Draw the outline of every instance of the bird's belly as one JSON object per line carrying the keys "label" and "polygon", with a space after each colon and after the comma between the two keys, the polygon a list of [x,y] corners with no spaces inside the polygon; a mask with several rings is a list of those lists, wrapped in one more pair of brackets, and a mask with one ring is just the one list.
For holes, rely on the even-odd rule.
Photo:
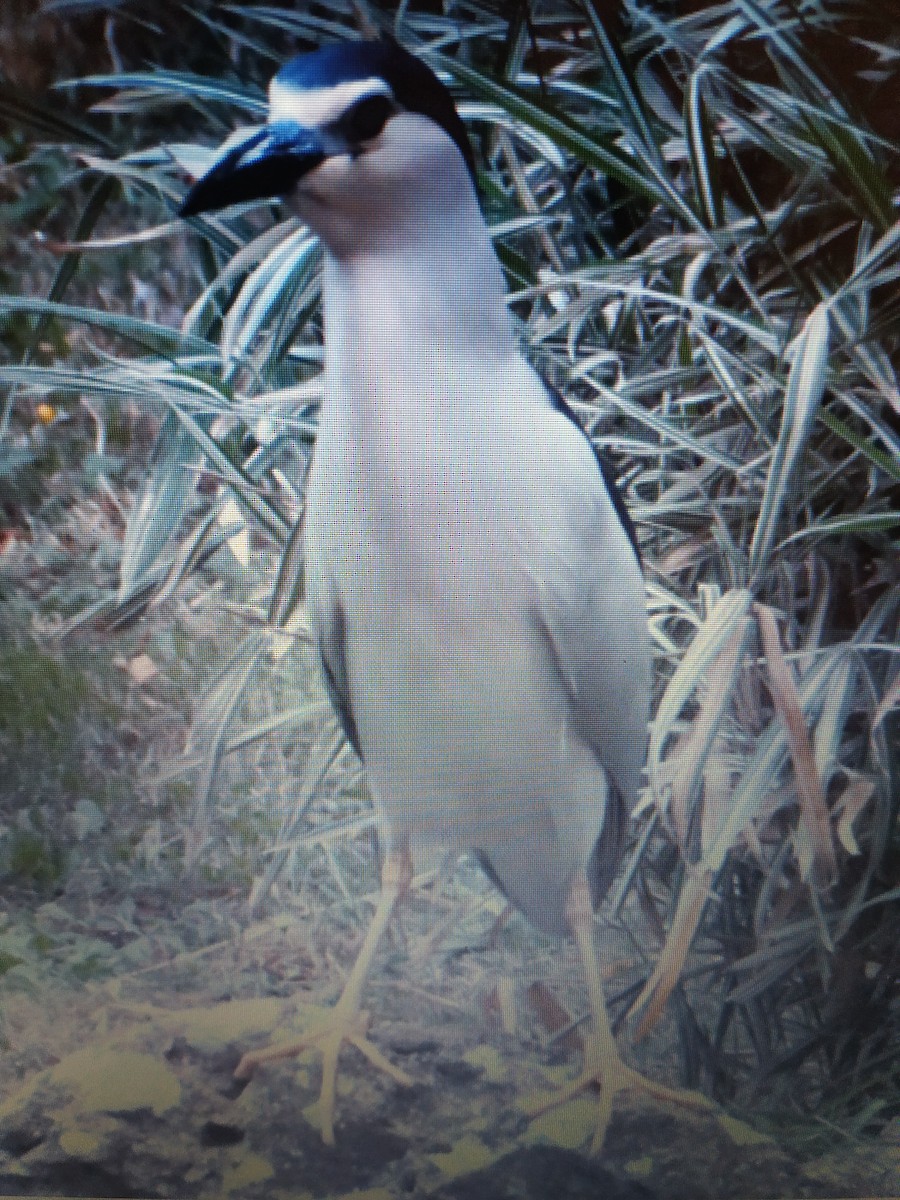
{"label": "bird's belly", "polygon": [[[605,792],[602,772],[587,747],[571,734],[564,695],[544,649],[526,614],[503,605],[503,597],[485,587],[477,606],[458,595],[435,596],[427,603],[385,597],[369,612],[347,612],[346,634],[353,708],[373,793],[391,831],[408,834],[418,857],[430,847],[459,851],[475,849],[488,853],[519,846],[527,860],[530,847],[553,847],[562,874],[577,866],[593,845],[602,817]],[[572,841],[569,847],[559,846],[560,837]]]}
{"label": "bird's belly", "polygon": [[[542,886],[557,888],[564,909],[564,887],[574,870],[585,865],[603,822],[607,790],[606,773],[577,723],[577,709],[541,616],[542,570],[566,569],[567,543],[535,560],[533,523],[543,521],[544,494],[535,494],[529,471],[511,472],[500,454],[490,458],[491,438],[483,438],[484,454],[474,460],[472,450],[445,457],[432,447],[409,444],[402,455],[380,442],[347,473],[348,451],[326,457],[319,445],[307,510],[308,587],[312,619],[322,630],[339,629],[346,692],[373,795],[390,834],[408,835],[414,849],[484,850],[511,891],[510,880],[534,879],[536,911]],[[530,911],[521,890],[516,902]]]}

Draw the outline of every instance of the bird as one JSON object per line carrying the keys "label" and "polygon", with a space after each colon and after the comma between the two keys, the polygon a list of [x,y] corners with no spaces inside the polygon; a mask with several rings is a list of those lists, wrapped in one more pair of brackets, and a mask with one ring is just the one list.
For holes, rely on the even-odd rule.
{"label": "bird", "polygon": [[326,688],[344,730],[366,769],[383,841],[382,886],[371,923],[339,999],[318,1026],[293,1042],[243,1056],[236,1075],[248,1079],[261,1065],[317,1046],[323,1057],[319,1112],[323,1139],[333,1145],[338,1054],[349,1043],[401,1085],[412,1081],[371,1042],[362,993],[380,940],[418,867],[440,855],[474,853],[509,901],[541,933],[576,939],[589,997],[591,1028],[585,1037],[582,1068],[567,1086],[528,1102],[531,1116],[596,1084],[600,1091],[592,1149],[599,1151],[618,1091],[639,1088],[664,1101],[704,1107],[703,1097],[657,1084],[621,1059],[608,1019],[594,937],[594,910],[616,872],[643,770],[652,688],[652,666],[642,561],[634,526],[608,466],[561,395],[545,383],[521,352],[503,275],[480,205],[474,152],[449,90],[426,63],[392,39],[333,42],[289,60],[271,80],[266,124],[230,137],[181,203],[180,216],[192,218],[239,203],[278,198],[317,235],[323,248],[324,389],[304,512],[305,602]]}

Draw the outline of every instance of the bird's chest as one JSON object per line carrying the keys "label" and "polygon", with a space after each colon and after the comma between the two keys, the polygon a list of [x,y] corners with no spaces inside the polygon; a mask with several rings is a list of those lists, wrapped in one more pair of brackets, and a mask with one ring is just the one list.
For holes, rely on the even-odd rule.
{"label": "bird's chest", "polygon": [[350,696],[366,762],[376,782],[381,771],[394,796],[427,790],[444,793],[464,779],[472,795],[487,783],[500,742],[493,716],[498,704],[515,707],[520,701],[518,681],[532,670],[536,649],[525,614],[528,580],[520,576],[515,511],[520,505],[515,488],[505,485],[494,461],[432,428],[430,435],[369,441],[364,453],[320,444],[308,502],[308,575],[311,616],[322,631],[340,625]]}
{"label": "bird's chest", "polygon": [[487,594],[503,588],[517,537],[516,512],[522,508],[514,479],[500,469],[484,434],[477,435],[452,418],[421,423],[400,418],[385,421],[374,436],[319,445],[308,503],[309,546],[320,560],[310,570],[326,573],[346,612],[384,627],[415,620],[464,619],[467,608],[483,611]]}

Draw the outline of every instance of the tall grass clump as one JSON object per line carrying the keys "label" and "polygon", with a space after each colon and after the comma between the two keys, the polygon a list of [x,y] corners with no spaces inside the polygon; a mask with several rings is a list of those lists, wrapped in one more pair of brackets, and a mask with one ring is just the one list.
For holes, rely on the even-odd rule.
{"label": "tall grass clump", "polygon": [[[900,485],[898,144],[886,113],[898,94],[896,33],[867,5],[748,0],[689,6],[624,3],[614,24],[589,0],[546,0],[508,19],[477,0],[451,6],[408,4],[373,16],[451,82],[479,153],[480,186],[524,343],[537,365],[565,391],[590,434],[614,460],[643,544],[659,678],[646,784],[611,910],[626,925],[639,912],[645,968],[613,1005],[643,1035],[666,1013],[678,1036],[685,1080],[728,1102],[763,1102],[854,1133],[876,1130],[898,1110],[897,912],[900,889],[896,744],[900,630],[897,556]],[[156,44],[157,66],[95,74],[41,104],[0,92],[21,176],[66,161],[67,185],[84,198],[47,297],[5,294],[0,319],[20,348],[5,355],[0,477],[28,450],[27,418],[35,403],[89,404],[109,422],[126,405],[158,415],[156,443],[129,514],[117,586],[86,614],[115,621],[188,585],[243,616],[245,631],[198,703],[186,758],[197,774],[197,807],[212,814],[222,763],[241,747],[302,729],[311,746],[304,775],[253,893],[258,899],[298,846],[307,808],[326,776],[350,770],[327,706],[315,688],[303,617],[302,492],[321,392],[320,249],[307,230],[270,201],[179,223],[173,208],[227,131],[265,118],[264,82],[284,55],[359,33],[352,6],[185,5],[179,18],[196,33],[188,67],[167,38]],[[178,326],[66,299],[86,260],[153,240],[196,261],[198,287]],[[276,711],[253,700],[288,660],[295,686]],[[45,353],[46,331],[77,327],[81,356]],[[138,232],[103,234],[113,212]]]}

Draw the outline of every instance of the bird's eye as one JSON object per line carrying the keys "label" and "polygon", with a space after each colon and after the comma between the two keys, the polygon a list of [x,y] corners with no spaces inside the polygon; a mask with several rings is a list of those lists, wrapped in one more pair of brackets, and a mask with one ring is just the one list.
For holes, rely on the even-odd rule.
{"label": "bird's eye", "polygon": [[382,94],[362,97],[343,114],[337,123],[341,134],[352,144],[358,144],[371,140],[380,134],[388,119],[394,111],[394,106],[390,98]]}

